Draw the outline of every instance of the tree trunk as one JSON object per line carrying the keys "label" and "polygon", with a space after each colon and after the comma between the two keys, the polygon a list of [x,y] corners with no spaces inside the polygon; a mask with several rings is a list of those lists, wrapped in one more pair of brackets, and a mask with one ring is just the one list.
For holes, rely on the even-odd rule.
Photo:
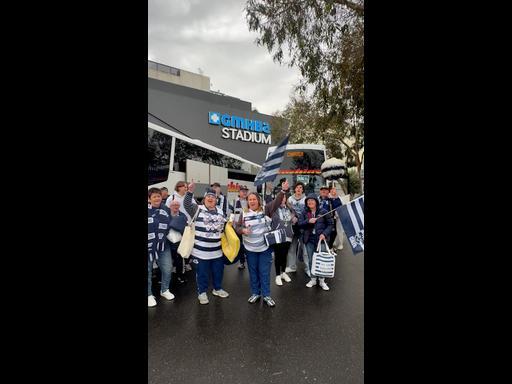
{"label": "tree trunk", "polygon": [[344,179],[338,179],[338,183],[339,183],[345,195],[348,195],[348,190],[346,185],[344,181],[342,180]]}

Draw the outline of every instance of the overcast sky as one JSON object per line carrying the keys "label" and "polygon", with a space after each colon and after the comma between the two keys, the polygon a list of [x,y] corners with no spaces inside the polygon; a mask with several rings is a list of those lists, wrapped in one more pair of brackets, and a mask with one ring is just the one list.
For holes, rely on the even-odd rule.
{"label": "overcast sky", "polygon": [[249,32],[244,12],[245,0],[148,0],[148,59],[197,73],[199,68],[210,78],[211,89],[252,103],[252,107],[265,114],[272,114],[277,110],[283,110],[288,101],[293,86],[298,83],[300,75],[296,68],[291,69],[273,62],[266,48],[256,46],[254,41],[257,36],[255,32]]}

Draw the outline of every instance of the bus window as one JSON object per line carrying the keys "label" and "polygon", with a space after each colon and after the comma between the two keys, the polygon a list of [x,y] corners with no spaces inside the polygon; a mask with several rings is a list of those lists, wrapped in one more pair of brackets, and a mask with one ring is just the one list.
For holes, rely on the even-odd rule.
{"label": "bus window", "polygon": [[172,137],[152,129],[148,127],[148,185],[154,184],[167,181],[169,172]]}
{"label": "bus window", "polygon": [[[283,179],[287,179],[291,189],[298,182],[303,183],[305,187],[303,192],[306,194],[314,193],[318,195],[320,191],[320,187],[324,184],[324,179],[319,175],[285,175],[279,174],[274,183],[274,187],[273,194],[277,193],[279,190],[278,186]],[[293,190],[290,191],[293,193]]]}
{"label": "bus window", "polygon": [[282,165],[281,166],[281,170],[284,171],[288,170],[298,172],[296,171],[301,171],[305,173],[311,173],[316,172],[320,173],[321,165],[325,160],[324,151],[320,150],[304,149],[300,150],[293,149],[289,150],[286,150]]}
{"label": "bus window", "polygon": [[[304,190],[305,194],[315,193],[319,194],[320,188],[325,182],[321,174],[321,165],[326,160],[325,153],[325,147],[322,145],[308,144],[288,144],[280,169],[279,174],[276,178],[273,193],[278,191],[279,180],[286,178],[292,188],[298,182],[302,182],[305,186]],[[274,148],[270,147],[267,157],[270,156]]]}
{"label": "bus window", "polygon": [[225,168],[238,170],[242,170],[242,162],[238,160],[210,150],[176,138],[175,150],[174,171],[186,172],[186,160],[188,159]]}
{"label": "bus window", "polygon": [[[245,185],[251,185],[260,168],[259,165],[197,140],[189,139],[152,123],[148,121],[148,187],[152,186],[174,188],[174,184],[179,180],[194,179],[196,171],[187,169],[187,160],[192,160],[203,164],[211,177],[217,177],[210,171],[219,167],[224,169],[227,177],[220,177],[220,180],[207,180],[206,185],[216,181],[226,184],[229,179],[236,180]],[[174,154],[174,159],[171,158],[171,150]]]}

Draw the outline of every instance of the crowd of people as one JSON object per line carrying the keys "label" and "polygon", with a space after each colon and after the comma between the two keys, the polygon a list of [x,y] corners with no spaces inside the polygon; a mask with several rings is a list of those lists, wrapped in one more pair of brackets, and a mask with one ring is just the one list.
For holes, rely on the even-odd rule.
{"label": "crowd of people", "polygon": [[[259,194],[249,191],[246,186],[240,186],[239,196],[231,207],[223,193],[219,183],[214,183],[206,190],[200,204],[194,197],[195,183],[178,182],[172,194],[165,188],[149,188],[148,193],[148,308],[157,305],[152,286],[153,268],[157,265],[160,275],[160,296],[167,300],[172,300],[176,297],[170,290],[171,279],[175,278],[178,285],[186,283],[186,272],[195,270],[198,299],[200,304],[209,304],[208,291],[211,283],[212,288],[211,295],[226,299],[230,294],[222,288],[224,266],[229,263],[222,251],[221,238],[225,225],[231,216],[234,228],[240,239],[240,250],[235,260],[240,271],[248,269],[250,281],[250,292],[249,303],[255,303],[261,299],[270,307],[277,305],[271,295],[271,270],[273,261],[276,274],[275,281],[276,287],[291,282],[290,274],[297,272],[299,262],[304,262],[304,271],[309,278],[306,287],[311,288],[317,284],[324,290],[330,290],[324,278],[317,278],[311,271],[312,257],[319,244],[325,244],[332,248],[336,235],[335,210],[343,203],[335,188],[321,187],[319,196],[312,194],[304,195],[304,183],[298,182],[291,189],[287,180],[282,180],[274,197],[263,203]],[[178,250],[185,228],[192,219],[195,223],[194,245],[189,259],[181,257]],[[280,241],[269,246],[264,234],[283,228],[284,237]]]}

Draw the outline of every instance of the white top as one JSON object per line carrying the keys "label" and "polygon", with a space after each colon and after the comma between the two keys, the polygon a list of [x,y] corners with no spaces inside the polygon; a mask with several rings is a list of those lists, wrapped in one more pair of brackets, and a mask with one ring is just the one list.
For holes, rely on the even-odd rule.
{"label": "white top", "polygon": [[292,207],[295,211],[298,216],[305,208],[305,201],[306,197],[304,193],[301,198],[298,201],[293,193],[288,199],[288,202]]}

